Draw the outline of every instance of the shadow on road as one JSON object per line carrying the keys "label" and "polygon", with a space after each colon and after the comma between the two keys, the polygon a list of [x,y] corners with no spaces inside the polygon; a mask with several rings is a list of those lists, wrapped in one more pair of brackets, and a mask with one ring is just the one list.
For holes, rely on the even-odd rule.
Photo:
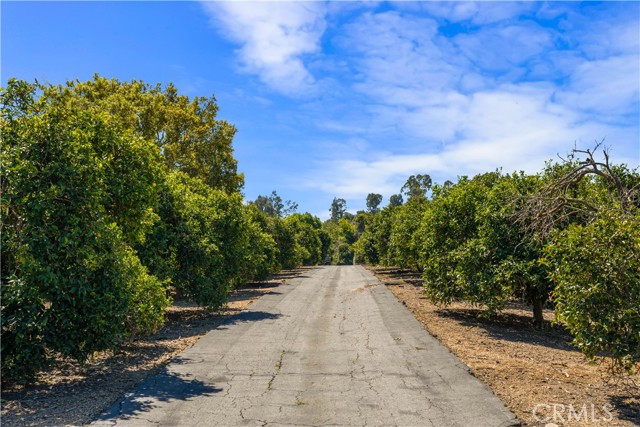
{"label": "shadow on road", "polygon": [[[218,311],[212,311],[185,300],[177,300],[167,314],[168,322],[154,335],[134,341],[123,342],[114,350],[98,354],[83,365],[68,359],[59,359],[49,372],[45,372],[35,383],[24,387],[6,388],[2,390],[2,426],[8,427],[66,425],[81,425],[91,420],[122,394],[146,378],[157,373],[160,365],[174,356],[176,352],[193,343],[200,336],[215,328],[226,328],[236,323],[276,320],[280,315],[266,312],[246,311],[233,304],[271,294],[281,294],[276,289],[288,279],[299,277],[312,268],[293,270],[274,275],[271,279],[256,286],[247,285],[230,293],[228,306]],[[215,392],[203,384],[191,383],[192,392]],[[187,381],[172,379],[177,386]]]}
{"label": "shadow on road", "polygon": [[188,401],[198,397],[203,397],[210,396],[223,390],[196,380],[190,380],[171,373],[164,372],[149,378],[137,387],[122,400],[113,405],[106,413],[96,419],[97,422],[118,416],[125,420],[143,412],[147,412],[155,407],[161,402],[168,402],[176,400]]}
{"label": "shadow on road", "polygon": [[[249,288],[238,291],[230,296],[229,302],[233,302],[238,300],[247,299],[255,299],[265,295],[278,295],[282,293],[277,291],[272,290],[266,291],[259,288]],[[270,285],[269,289],[272,287]],[[264,287],[267,288],[267,286]]]}
{"label": "shadow on road", "polygon": [[225,329],[230,326],[238,323],[251,322],[255,322],[267,320],[274,320],[279,318],[282,316],[280,314],[261,311],[241,311],[236,314],[229,317],[218,327],[214,329]]}
{"label": "shadow on road", "polygon": [[268,280],[260,281],[255,281],[249,282],[239,285],[236,289],[241,290],[248,289],[273,288],[285,283],[287,280],[297,278],[308,278],[312,277],[301,272],[310,272],[318,267],[312,266],[304,266],[293,270],[285,270],[271,275]]}

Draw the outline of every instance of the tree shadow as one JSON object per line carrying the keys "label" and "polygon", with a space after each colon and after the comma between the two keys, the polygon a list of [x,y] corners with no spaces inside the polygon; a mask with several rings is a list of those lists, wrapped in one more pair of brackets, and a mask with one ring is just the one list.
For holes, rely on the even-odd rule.
{"label": "tree shadow", "polygon": [[384,277],[383,283],[388,284],[404,284],[411,285],[415,287],[423,287],[422,273],[413,271],[409,269],[405,269],[393,267],[388,268],[378,268],[373,270],[375,273]]}
{"label": "tree shadow", "polygon": [[531,344],[572,352],[579,352],[579,350],[571,344],[572,338],[568,332],[560,326],[554,326],[546,320],[543,329],[536,328],[532,323],[532,316],[501,312],[490,317],[482,316],[483,311],[479,309],[443,308],[436,311],[439,316],[449,318],[467,327],[479,327],[484,329],[490,337],[501,340]]}
{"label": "tree shadow", "polygon": [[223,390],[198,380],[190,380],[165,371],[148,378],[136,387],[122,399],[116,402],[104,413],[96,418],[98,422],[116,418],[127,420],[143,412],[147,412],[165,403],[178,400],[188,401],[198,397],[207,397]]}
{"label": "tree shadow", "polygon": [[239,290],[252,289],[257,289],[277,287],[283,284],[288,280],[298,278],[310,278],[311,276],[304,274],[304,272],[314,270],[318,266],[304,266],[306,267],[301,267],[291,270],[284,270],[278,273],[272,273],[267,280],[256,281],[252,281],[241,284],[235,288]]}
{"label": "tree shadow", "polygon": [[[102,410],[128,390],[130,390],[146,378],[155,374],[162,368],[158,366],[159,361],[168,361],[176,352],[176,340],[191,339],[215,329],[229,328],[232,324],[274,320],[282,315],[273,313],[229,308],[219,311],[208,310],[188,301],[176,301],[176,306],[168,314],[169,322],[154,335],[134,341],[124,342],[112,352],[104,352],[98,357],[81,364],[69,359],[61,358],[56,363],[56,382],[52,384],[48,381],[37,381],[30,385],[3,390],[2,396],[5,401],[3,405],[2,426],[21,426],[80,425],[88,421],[87,417],[95,415],[95,410]],[[190,386],[184,385],[186,394],[192,386],[191,393],[213,391],[192,381]],[[253,291],[244,291],[243,298],[251,298],[275,292]],[[175,378],[172,384],[181,385]],[[91,396],[92,403],[87,401],[87,396]]]}
{"label": "tree shadow", "polygon": [[309,278],[311,277],[303,274],[297,274],[283,275],[277,274],[267,280],[261,281],[256,281],[248,282],[241,284],[236,287],[237,290],[255,289],[274,288],[283,285],[287,280],[295,278]]}
{"label": "tree shadow", "polygon": [[[451,319],[467,327],[479,327],[484,329],[488,335],[495,339],[532,344],[573,352],[581,352],[571,344],[572,338],[566,329],[559,325],[552,325],[548,319],[544,321],[543,329],[539,329],[533,325],[532,315],[501,311],[492,316],[487,316],[484,310],[480,308],[472,308],[444,307],[435,311],[439,316]],[[422,288],[423,283],[421,274],[410,270],[392,267],[381,269],[375,269],[376,273],[384,275],[385,284],[409,285],[416,288]],[[507,309],[514,308],[524,312],[532,309],[524,304],[515,301],[507,304]]]}
{"label": "tree shadow", "polygon": [[[231,294],[227,302],[232,302],[247,299],[255,299],[265,295],[279,295],[283,293],[274,290],[264,291],[259,287],[253,287],[251,288],[247,288],[235,293]],[[265,288],[272,288],[272,286],[265,286]]]}
{"label": "tree shadow", "polygon": [[277,313],[273,313],[262,311],[253,311],[245,310],[243,311],[239,311],[235,314],[230,316],[218,327],[215,329],[225,329],[230,326],[241,323],[248,322],[255,322],[269,320],[275,320],[283,316]]}
{"label": "tree shadow", "polygon": [[610,403],[615,407],[618,412],[620,419],[631,422],[635,426],[640,426],[640,395],[636,394],[630,394],[626,395],[618,395],[610,397]]}

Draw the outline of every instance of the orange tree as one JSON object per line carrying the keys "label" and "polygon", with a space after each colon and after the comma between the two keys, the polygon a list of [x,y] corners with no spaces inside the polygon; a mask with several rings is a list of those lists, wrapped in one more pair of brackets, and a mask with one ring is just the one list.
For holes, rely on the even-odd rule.
{"label": "orange tree", "polygon": [[143,240],[157,218],[153,211],[156,198],[155,187],[161,179],[160,154],[155,144],[123,129],[111,116],[70,106],[73,95],[66,87],[48,87],[11,80],[2,93],[2,218],[2,372],[15,380],[24,381],[47,364],[49,349],[82,361],[96,350],[108,348],[118,339],[155,330],[164,321],[164,310],[169,302],[163,283],[149,273],[137,257],[133,246]]}

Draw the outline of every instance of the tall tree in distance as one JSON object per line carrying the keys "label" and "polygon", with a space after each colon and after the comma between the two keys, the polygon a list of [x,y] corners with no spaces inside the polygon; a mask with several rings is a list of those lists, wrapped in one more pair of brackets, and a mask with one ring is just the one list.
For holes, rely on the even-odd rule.
{"label": "tall tree in distance", "polygon": [[346,216],[346,200],[341,198],[334,197],[330,208],[331,216],[331,220],[335,222],[342,218]]}
{"label": "tall tree in distance", "polygon": [[403,187],[401,188],[401,192],[406,195],[408,199],[420,198],[424,198],[427,191],[431,188],[432,184],[431,177],[427,174],[423,175],[420,174],[416,175],[411,175],[407,180]]}
{"label": "tall tree in distance", "polygon": [[390,197],[389,202],[389,206],[392,207],[396,207],[402,205],[404,201],[403,202],[403,198],[401,194],[395,194],[391,196]]}
{"label": "tall tree in distance", "polygon": [[368,212],[373,213],[377,213],[379,210],[379,206],[382,201],[382,195],[374,193],[369,193],[367,196],[366,200],[366,204]]}
{"label": "tall tree in distance", "polygon": [[283,202],[282,198],[281,198],[274,189],[270,196],[265,196],[259,195],[254,202],[249,202],[256,206],[258,210],[270,216],[282,218],[292,214],[296,212],[298,208],[298,204],[289,200]]}

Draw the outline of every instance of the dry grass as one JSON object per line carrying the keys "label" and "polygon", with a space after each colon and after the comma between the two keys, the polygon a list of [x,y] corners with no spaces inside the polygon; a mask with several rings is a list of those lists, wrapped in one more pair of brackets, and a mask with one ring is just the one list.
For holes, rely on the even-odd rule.
{"label": "dry grass", "polygon": [[[541,405],[537,413],[541,418],[553,416],[553,405],[564,405],[566,412],[561,412],[562,406],[556,406],[557,418],[549,420],[560,426],[627,426],[640,425],[640,376],[612,378],[606,365],[590,365],[579,351],[570,345],[571,338],[562,328],[548,326],[543,330],[535,329],[531,323],[531,309],[524,305],[514,303],[498,316],[492,319],[479,317],[480,310],[467,304],[457,303],[445,309],[433,305],[423,295],[421,283],[418,275],[400,272],[396,269],[373,269],[374,273],[409,309],[431,334],[435,336],[469,367],[475,376],[485,382],[526,425],[546,425],[535,420],[532,412],[537,405]],[[589,421],[583,415],[580,422],[568,422],[568,409],[571,404],[579,412],[583,405],[587,405]],[[601,408],[605,405],[611,405],[612,420],[607,421],[600,418],[608,418],[607,412]],[[547,310],[544,318],[549,321],[553,319],[553,311]],[[592,404],[595,411],[591,415]]]}

